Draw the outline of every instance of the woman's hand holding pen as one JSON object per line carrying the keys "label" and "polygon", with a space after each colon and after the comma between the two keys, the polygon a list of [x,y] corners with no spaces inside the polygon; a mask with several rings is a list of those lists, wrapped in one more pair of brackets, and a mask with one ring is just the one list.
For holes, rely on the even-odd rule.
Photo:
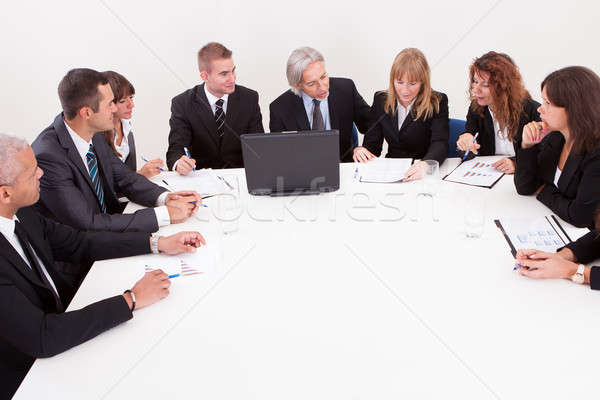
{"label": "woman's hand holding pen", "polygon": [[522,148],[525,149],[529,148],[540,142],[549,132],[547,125],[543,122],[532,121],[524,126],[523,133]]}
{"label": "woman's hand holding pen", "polygon": [[146,178],[150,178],[160,173],[162,168],[164,168],[164,163],[161,159],[157,158],[152,160],[147,161],[137,172],[137,173],[142,175],[146,177]]}
{"label": "woman's hand holding pen", "polygon": [[465,152],[468,151],[478,155],[478,150],[481,146],[476,142],[474,135],[468,132],[465,132],[459,136],[459,138],[457,141],[457,148],[461,151]]}

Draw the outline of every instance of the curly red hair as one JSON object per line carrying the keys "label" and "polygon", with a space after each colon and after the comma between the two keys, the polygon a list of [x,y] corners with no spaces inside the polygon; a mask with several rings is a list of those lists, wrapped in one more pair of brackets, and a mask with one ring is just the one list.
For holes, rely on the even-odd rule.
{"label": "curly red hair", "polygon": [[494,117],[499,123],[501,129],[505,130],[507,138],[512,141],[516,137],[524,102],[532,97],[525,87],[520,73],[517,66],[508,55],[491,51],[474,60],[469,69],[470,79],[469,91],[472,109],[483,117],[485,110],[485,106],[480,106],[475,99],[471,89],[474,81],[475,75],[481,75],[482,72],[489,74],[488,82],[491,94],[494,100],[493,109]]}

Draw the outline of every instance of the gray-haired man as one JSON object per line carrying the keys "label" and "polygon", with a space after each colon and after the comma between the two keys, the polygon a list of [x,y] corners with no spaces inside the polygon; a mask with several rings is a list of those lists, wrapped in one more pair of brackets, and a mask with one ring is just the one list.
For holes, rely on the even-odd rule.
{"label": "gray-haired man", "polygon": [[324,58],[319,51],[309,47],[302,47],[293,51],[288,59],[286,72],[290,89],[281,95],[270,104],[270,132],[310,130],[321,130],[338,129],[340,134],[340,162],[352,162],[352,152],[355,145],[353,137],[353,122],[362,133],[368,129],[369,112],[370,108],[358,92],[354,83],[351,79],[343,78],[329,78],[325,66]]}

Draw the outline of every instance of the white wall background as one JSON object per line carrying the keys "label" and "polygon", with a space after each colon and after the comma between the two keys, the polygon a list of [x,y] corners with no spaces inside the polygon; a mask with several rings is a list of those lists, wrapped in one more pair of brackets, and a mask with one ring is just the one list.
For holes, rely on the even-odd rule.
{"label": "white wall background", "polygon": [[3,3],[0,27],[1,61],[0,131],[13,133],[31,140],[61,111],[55,88],[68,69],[87,66],[99,70],[112,69],[125,75],[136,87],[135,131],[138,151],[150,157],[164,157],[169,129],[170,101],[173,96],[200,82],[196,64],[196,51],[208,41],[220,41],[233,51],[238,73],[238,83],[259,91],[264,124],[268,130],[268,104],[286,89],[285,62],[292,49],[305,45],[314,46],[325,55],[329,75],[351,77],[369,105],[374,92],[386,87],[391,63],[396,53],[406,47],[418,47],[426,54],[432,68],[433,88],[449,95],[451,117],[465,118],[467,107],[467,69],[472,59],[490,50],[506,52],[515,60],[533,97],[539,100],[539,83],[550,72],[566,65],[585,65],[600,74],[600,6],[596,2],[555,0],[535,1],[501,0],[405,1],[380,1],[306,0],[295,3],[266,0],[246,2],[238,0],[216,1],[173,0],[166,2],[99,0],[60,0],[45,2],[24,1]]}

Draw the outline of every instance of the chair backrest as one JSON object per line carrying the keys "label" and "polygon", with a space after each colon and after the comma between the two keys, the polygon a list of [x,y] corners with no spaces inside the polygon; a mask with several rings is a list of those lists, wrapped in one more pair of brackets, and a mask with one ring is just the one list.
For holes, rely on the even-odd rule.
{"label": "chair backrest", "polygon": [[465,128],[466,120],[454,119],[450,118],[449,121],[449,144],[448,157],[459,157],[457,150],[456,145],[459,135],[465,132]]}

